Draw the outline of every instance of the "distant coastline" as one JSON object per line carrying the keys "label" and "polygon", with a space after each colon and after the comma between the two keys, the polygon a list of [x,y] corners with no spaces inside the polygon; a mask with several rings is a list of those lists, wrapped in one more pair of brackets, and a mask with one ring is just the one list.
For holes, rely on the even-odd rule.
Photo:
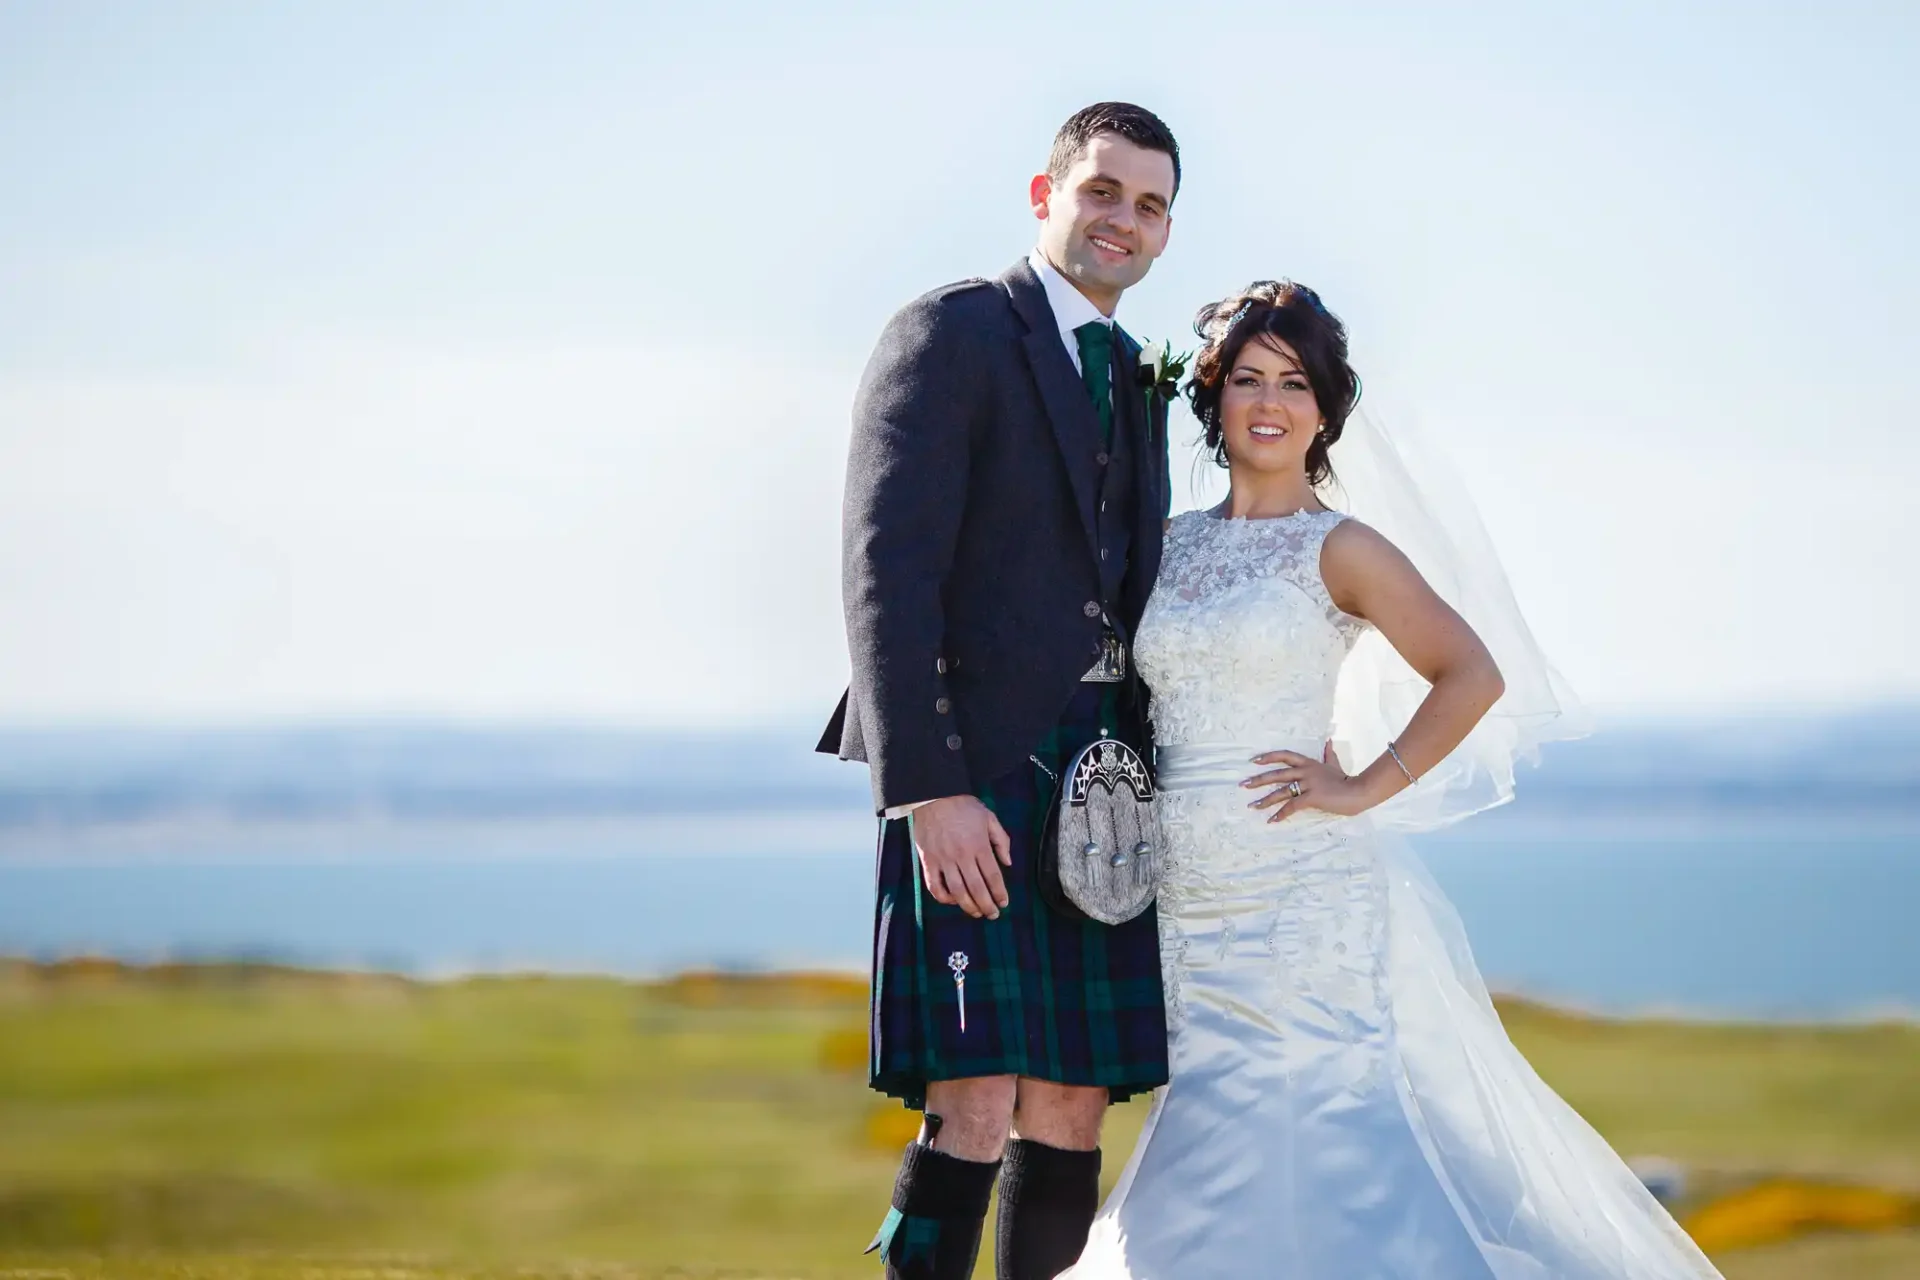
{"label": "distant coastline", "polygon": [[[424,976],[531,971],[649,977],[697,967],[860,970],[871,927],[874,820],[865,769],[818,756],[799,732],[672,734],[601,728],[367,724],[207,729],[0,729],[0,952],[41,958],[93,953],[135,960],[258,960]],[[1521,780],[1516,802],[1416,842],[1464,921],[1489,985],[1553,1005],[1612,1015],[1675,1015],[1690,1021],[1853,1023],[1912,1019],[1920,1004],[1920,939],[1908,917],[1920,894],[1920,712],[1896,709],[1836,715],[1614,726],[1588,740],[1555,746]]]}
{"label": "distant coastline", "polygon": [[[263,829],[307,824],[650,820],[709,813],[866,813],[869,799],[865,770],[817,756],[807,734],[770,731],[672,732],[576,725],[510,727],[368,722],[196,728],[0,728],[0,859],[20,850],[19,834],[82,827],[241,823]],[[1702,813],[1766,823],[1826,815],[1920,833],[1920,706],[1848,711],[1621,723],[1582,741],[1551,746],[1538,768],[1524,772],[1516,816],[1585,822],[1647,814],[1671,821]]]}

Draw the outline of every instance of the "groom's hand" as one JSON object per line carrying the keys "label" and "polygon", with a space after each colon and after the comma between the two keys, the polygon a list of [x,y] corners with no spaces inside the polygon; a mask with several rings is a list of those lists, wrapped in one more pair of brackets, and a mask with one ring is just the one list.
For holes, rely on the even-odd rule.
{"label": "groom's hand", "polygon": [[997,818],[981,800],[968,794],[935,800],[917,807],[910,816],[911,829],[926,888],[938,902],[958,906],[973,918],[996,919],[1009,900],[1000,866],[1011,866],[1010,838]]}

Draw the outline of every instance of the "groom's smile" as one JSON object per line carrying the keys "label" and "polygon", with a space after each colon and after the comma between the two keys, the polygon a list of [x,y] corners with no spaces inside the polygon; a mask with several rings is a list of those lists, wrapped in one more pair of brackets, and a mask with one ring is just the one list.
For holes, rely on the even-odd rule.
{"label": "groom's smile", "polygon": [[1064,173],[1036,175],[1030,193],[1034,214],[1041,219],[1040,250],[1050,263],[1104,313],[1111,316],[1123,291],[1142,279],[1166,246],[1171,223],[1170,209],[1177,183],[1172,158],[1165,152],[1145,148],[1115,134],[1097,134]]}

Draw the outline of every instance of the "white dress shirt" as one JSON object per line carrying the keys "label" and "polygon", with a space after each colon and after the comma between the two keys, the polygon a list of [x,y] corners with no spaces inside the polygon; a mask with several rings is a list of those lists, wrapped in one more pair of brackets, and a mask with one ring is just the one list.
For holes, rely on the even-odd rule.
{"label": "white dress shirt", "polygon": [[[1049,305],[1057,324],[1059,336],[1076,372],[1084,375],[1078,340],[1074,331],[1089,322],[1099,322],[1112,327],[1114,318],[1105,314],[1070,282],[1035,247],[1027,260],[1043,287]],[[905,817],[926,801],[889,808],[883,813],[886,819]]]}
{"label": "white dress shirt", "polygon": [[1090,322],[1098,322],[1111,327],[1114,322],[1112,317],[1103,313],[1050,263],[1037,248],[1030,253],[1028,261],[1041,282],[1058,327],[1059,334],[1077,374],[1084,372],[1075,330]]}

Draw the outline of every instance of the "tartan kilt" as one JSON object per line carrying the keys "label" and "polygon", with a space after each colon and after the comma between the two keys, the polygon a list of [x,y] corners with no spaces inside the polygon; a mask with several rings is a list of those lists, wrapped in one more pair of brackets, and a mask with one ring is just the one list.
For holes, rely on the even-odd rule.
{"label": "tartan kilt", "polygon": [[[1033,751],[1053,771],[1051,777],[1029,761],[993,781],[978,793],[1009,833],[1012,865],[1002,868],[1010,901],[997,920],[978,920],[924,892],[908,819],[882,820],[879,844],[871,996],[870,1085],[916,1110],[924,1109],[927,1081],[1010,1074],[1073,1085],[1106,1086],[1115,1103],[1168,1081],[1168,1062],[1157,921],[1154,908],[1119,926],[1066,918],[1050,908],[1040,896],[1035,855],[1045,831],[1058,777],[1074,753],[1106,731],[1119,737],[1118,685],[1082,683],[1060,722]],[[963,994],[948,958],[965,955]]]}

